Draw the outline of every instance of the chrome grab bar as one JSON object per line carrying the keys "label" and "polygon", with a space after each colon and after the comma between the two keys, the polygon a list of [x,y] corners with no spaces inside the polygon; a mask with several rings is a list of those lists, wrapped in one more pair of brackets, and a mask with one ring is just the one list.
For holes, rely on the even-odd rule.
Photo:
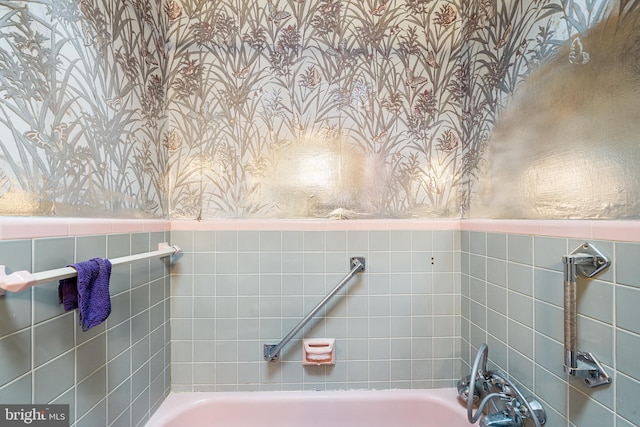
{"label": "chrome grab bar", "polygon": [[365,259],[362,257],[353,257],[350,261],[351,269],[347,274],[330,293],[325,296],[324,299],[313,308],[306,317],[301,320],[277,345],[271,344],[264,344],[264,359],[267,361],[275,361],[279,359],[279,354],[281,350],[324,306],[355,274],[365,270]]}
{"label": "chrome grab bar", "polygon": [[604,370],[602,366],[593,354],[589,352],[579,352],[577,346],[577,276],[591,278],[608,267],[611,261],[593,246],[588,243],[584,243],[568,255],[563,255],[564,271],[564,341],[565,355],[564,359],[565,372],[569,375],[581,378],[587,386],[594,387],[611,383],[611,378]]}

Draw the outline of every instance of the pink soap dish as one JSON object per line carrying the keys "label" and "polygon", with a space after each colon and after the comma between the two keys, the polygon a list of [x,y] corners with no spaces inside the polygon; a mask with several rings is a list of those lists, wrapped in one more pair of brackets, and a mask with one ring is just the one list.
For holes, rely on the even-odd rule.
{"label": "pink soap dish", "polygon": [[335,339],[321,338],[323,339],[303,339],[303,365],[335,365]]}

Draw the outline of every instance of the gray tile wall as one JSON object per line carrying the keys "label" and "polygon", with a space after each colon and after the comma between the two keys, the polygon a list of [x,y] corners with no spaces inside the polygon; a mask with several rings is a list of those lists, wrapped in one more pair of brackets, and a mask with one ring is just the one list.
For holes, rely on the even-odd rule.
{"label": "gray tile wall", "polygon": [[[184,250],[172,267],[172,389],[176,391],[203,391],[404,388],[452,387],[459,377],[460,333],[459,315],[460,281],[459,231],[172,231],[172,241]],[[281,361],[268,363],[263,360],[263,343],[277,343],[348,273],[350,256],[365,256],[367,270],[350,281],[321,313],[282,350]],[[302,336],[336,338],[336,366],[302,366],[301,341]]]}
{"label": "gray tile wall", "polygon": [[[75,313],[63,313],[57,302],[57,283],[38,286],[29,291],[0,297],[0,403],[70,403],[75,426],[141,426],[163,399],[170,385],[169,362],[173,371],[172,388],[177,391],[196,391],[438,387],[451,385],[471,368],[467,366],[481,342],[488,342],[492,366],[507,371],[521,388],[544,402],[551,426],[640,426],[640,370],[636,359],[640,351],[640,278],[636,260],[640,258],[640,244],[596,241],[592,243],[613,259],[613,266],[595,279],[579,283],[579,349],[595,352],[613,378],[613,385],[589,390],[573,377],[568,382],[562,368],[562,256],[581,244],[581,240],[465,231],[173,231],[169,240],[164,232],[6,241],[0,241],[0,258],[10,272],[20,270],[41,271],[97,256],[117,257],[154,249],[159,241],[171,240],[185,251],[173,261],[171,299],[166,264],[150,261],[113,269],[112,282],[113,311],[107,323],[82,334]],[[350,256],[365,256],[368,270],[349,282],[330,306],[283,350],[281,362],[267,363],[262,359],[262,344],[277,342],[345,276]],[[337,339],[337,364],[333,367],[301,366],[301,336]],[[173,342],[168,322],[171,304]]]}
{"label": "gray tile wall", "polygon": [[468,373],[477,348],[484,342],[488,343],[491,365],[509,373],[526,394],[534,394],[546,408],[549,426],[595,427],[608,426],[640,426],[640,370],[638,360],[640,346],[640,244],[615,242],[591,241],[599,250],[612,259],[612,266],[593,280],[580,279],[578,283],[578,349],[595,353],[613,379],[612,385],[590,389],[578,379],[566,377],[563,370],[563,271],[562,256],[571,252],[584,241],[580,240],[534,236],[463,231],[461,235],[461,322],[463,370]]}
{"label": "gray tile wall", "polygon": [[[167,261],[155,259],[113,268],[110,284],[113,311],[106,322],[83,333],[78,324],[77,311],[65,313],[58,303],[57,283],[41,284],[25,292],[0,296],[0,403],[59,403],[70,404],[71,425],[78,427],[121,426],[126,427],[143,425],[167,394],[170,384],[169,278]],[[168,233],[159,232],[5,241],[0,241],[0,263],[6,265],[8,274],[18,270],[41,271],[56,268],[95,257],[114,258],[157,249],[157,243],[168,240]]]}

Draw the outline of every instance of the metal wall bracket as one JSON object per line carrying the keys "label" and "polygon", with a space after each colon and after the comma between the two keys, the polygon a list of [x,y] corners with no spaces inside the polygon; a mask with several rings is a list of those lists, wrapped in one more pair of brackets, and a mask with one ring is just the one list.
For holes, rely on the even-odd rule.
{"label": "metal wall bracket", "polygon": [[578,275],[589,278],[593,277],[610,266],[611,261],[596,248],[588,242],[586,242],[572,251],[570,255],[563,256],[563,260],[567,263],[569,258],[573,258]]}
{"label": "metal wall bracket", "polygon": [[593,354],[589,352],[577,352],[577,368],[565,366],[565,370],[569,375],[582,378],[584,383],[591,388],[603,385],[610,384],[612,381],[611,377],[605,372],[602,366]]}
{"label": "metal wall bracket", "polygon": [[280,352],[278,351],[274,351],[279,346],[275,344],[264,344],[263,349],[263,355],[265,360],[272,361],[278,361],[279,359]]}
{"label": "metal wall bracket", "polygon": [[351,257],[350,260],[350,269],[359,268],[359,271],[364,271],[365,269],[365,258],[363,257]]}
{"label": "metal wall bracket", "polygon": [[604,370],[602,366],[592,353],[578,351],[577,346],[577,276],[591,278],[610,266],[611,261],[593,246],[589,243],[584,243],[568,255],[563,256],[564,270],[564,335],[565,359],[564,364],[565,372],[569,375],[581,378],[588,387],[595,387],[612,383],[611,377]]}

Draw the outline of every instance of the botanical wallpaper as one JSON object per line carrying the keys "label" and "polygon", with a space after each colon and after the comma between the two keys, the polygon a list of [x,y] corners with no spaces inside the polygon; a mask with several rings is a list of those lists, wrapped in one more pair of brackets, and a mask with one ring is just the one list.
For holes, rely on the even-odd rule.
{"label": "botanical wallpaper", "polygon": [[160,142],[166,133],[167,29],[168,23],[159,0],[52,0],[48,1],[0,1],[0,149],[0,212],[7,214],[79,216],[159,216],[169,211],[166,202],[165,150]]}
{"label": "botanical wallpaper", "polygon": [[493,129],[523,82],[551,58],[584,67],[591,59],[583,41],[590,29],[609,15],[635,14],[638,1],[570,0],[43,0],[39,1],[0,1],[0,210],[1,214],[147,216],[178,218],[255,217],[465,217],[473,203]]}

